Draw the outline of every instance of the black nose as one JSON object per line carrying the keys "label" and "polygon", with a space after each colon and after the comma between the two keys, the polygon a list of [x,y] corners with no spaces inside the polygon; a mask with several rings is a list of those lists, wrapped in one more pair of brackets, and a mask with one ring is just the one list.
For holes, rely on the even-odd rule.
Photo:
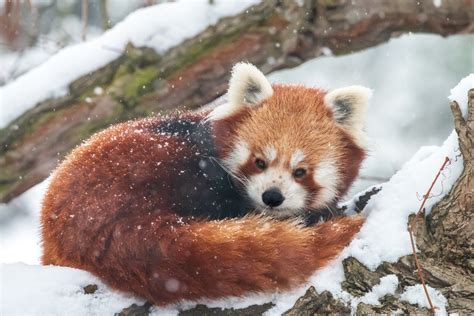
{"label": "black nose", "polygon": [[262,201],[267,205],[271,207],[275,207],[281,205],[285,199],[281,192],[278,188],[271,188],[267,190],[262,194]]}

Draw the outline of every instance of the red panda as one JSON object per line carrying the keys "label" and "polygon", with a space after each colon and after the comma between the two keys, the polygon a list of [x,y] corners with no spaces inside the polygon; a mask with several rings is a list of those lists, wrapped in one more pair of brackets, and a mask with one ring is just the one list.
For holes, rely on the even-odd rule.
{"label": "red panda", "polygon": [[300,284],[340,252],[359,230],[363,220],[359,217],[339,217],[314,225],[303,225],[296,218],[316,214],[331,206],[344,194],[357,175],[365,153],[363,146],[362,117],[371,90],[357,86],[339,89],[327,93],[320,89],[286,85],[271,85],[260,71],[251,64],[240,63],[234,67],[229,86],[227,103],[205,113],[185,113],[170,117],[157,117],[118,124],[98,133],[71,152],[55,171],[44,199],[41,217],[43,252],[42,261],[44,265],[52,264],[84,269],[98,276],[113,288],[134,293],[158,305],[173,303],[183,299],[213,298],[242,295],[251,292],[284,290]]}

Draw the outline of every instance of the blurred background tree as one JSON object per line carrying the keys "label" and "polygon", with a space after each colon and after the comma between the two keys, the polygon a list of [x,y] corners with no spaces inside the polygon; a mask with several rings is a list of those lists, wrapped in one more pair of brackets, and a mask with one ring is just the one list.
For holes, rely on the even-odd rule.
{"label": "blurred background tree", "polygon": [[2,0],[0,6],[3,2],[0,15],[0,53],[2,57],[2,67],[0,71],[0,86],[7,83],[33,67],[38,65],[63,47],[89,39],[95,38],[119,22],[130,13],[140,8],[156,4],[166,0],[136,0],[132,1],[112,0],[98,0],[94,1],[80,0]]}

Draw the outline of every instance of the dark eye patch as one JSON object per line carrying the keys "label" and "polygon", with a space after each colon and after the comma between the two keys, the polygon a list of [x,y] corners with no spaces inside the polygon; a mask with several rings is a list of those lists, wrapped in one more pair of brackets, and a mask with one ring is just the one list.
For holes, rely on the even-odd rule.
{"label": "dark eye patch", "polygon": [[258,166],[256,167],[262,170],[265,170],[267,166],[266,162],[261,159],[257,158],[255,161],[255,165]]}

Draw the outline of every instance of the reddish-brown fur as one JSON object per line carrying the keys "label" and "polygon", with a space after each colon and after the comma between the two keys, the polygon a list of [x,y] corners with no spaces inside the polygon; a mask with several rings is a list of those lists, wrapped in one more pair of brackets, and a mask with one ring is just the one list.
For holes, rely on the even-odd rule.
{"label": "reddish-brown fur", "polygon": [[[343,126],[335,122],[332,112],[324,102],[325,91],[318,89],[313,89],[302,86],[286,85],[273,85],[273,96],[263,101],[262,105],[253,110],[243,109],[227,119],[224,125],[218,121],[218,125],[231,126],[233,132],[227,132],[226,143],[222,145],[224,149],[223,156],[227,155],[229,150],[236,138],[244,139],[249,145],[254,153],[269,144],[274,145],[277,150],[277,158],[273,163],[280,163],[280,159],[285,158],[289,159],[295,148],[303,149],[305,154],[305,161],[310,164],[308,170],[309,174],[304,179],[302,184],[306,186],[308,190],[316,192],[319,188],[319,184],[314,182],[312,176],[314,171],[310,166],[315,166],[327,157],[336,162],[342,178],[338,187],[338,196],[344,195],[357,176],[362,162],[365,157],[365,152],[363,148],[359,147],[353,138]],[[251,156],[246,164],[241,167],[242,174],[250,175],[258,171],[254,163],[256,156]],[[244,120],[251,110],[259,113],[250,120]],[[285,166],[288,170],[292,170],[287,159]]]}
{"label": "reddish-brown fur", "polygon": [[[183,217],[169,209],[174,200],[160,183],[166,183],[176,176],[172,171],[179,167],[181,157],[193,154],[179,139],[160,135],[152,131],[161,119],[155,118],[116,125],[96,135],[72,152],[55,172],[45,198],[41,219],[44,253],[42,259],[43,263],[79,268],[92,272],[116,289],[133,292],[156,304],[164,305],[181,299],[214,298],[232,295],[242,295],[249,292],[283,290],[302,283],[314,272],[325,265],[345,247],[359,230],[363,221],[361,217],[340,218],[311,227],[304,227],[291,220],[280,221],[253,215],[216,221]],[[214,127],[215,142],[223,155],[232,141],[232,134],[246,115],[244,111],[230,119],[217,122]],[[356,175],[363,151],[350,141],[350,135],[343,135],[348,149],[344,155],[345,181],[351,182]],[[192,119],[201,120],[202,115],[188,115]],[[183,176],[182,185],[187,180]]]}

